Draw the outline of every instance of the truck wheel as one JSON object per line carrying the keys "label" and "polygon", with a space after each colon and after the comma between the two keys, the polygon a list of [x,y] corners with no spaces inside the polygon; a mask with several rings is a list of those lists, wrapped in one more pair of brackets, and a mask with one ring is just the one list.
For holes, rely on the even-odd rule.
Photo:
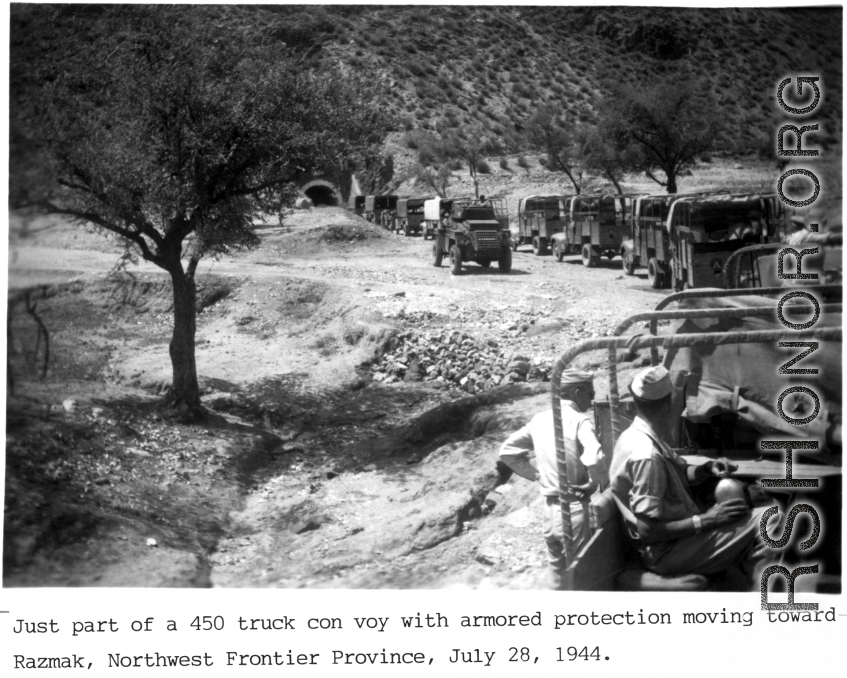
{"label": "truck wheel", "polygon": [[655,289],[661,289],[663,286],[663,272],[661,266],[656,258],[654,257],[648,261],[647,270],[648,268],[648,279],[652,288]]}
{"label": "truck wheel", "polygon": [[622,266],[624,271],[626,275],[630,276],[634,275],[636,266],[634,259],[634,255],[628,252],[621,252],[622,260]]}
{"label": "truck wheel", "polygon": [[491,264],[491,260],[489,259],[483,259],[478,261],[479,265],[483,268],[486,269],[490,268]]}
{"label": "truck wheel", "polygon": [[562,262],[564,257],[564,248],[559,242],[554,242],[552,248],[553,254],[557,262]]}
{"label": "truck wheel", "polygon": [[435,267],[440,267],[442,264],[443,255],[443,251],[437,239],[433,244],[432,249],[432,262]]}
{"label": "truck wheel", "polygon": [[462,254],[457,245],[452,245],[449,252],[451,268],[451,274],[458,275],[461,273],[462,261]]}
{"label": "truck wheel", "polygon": [[532,240],[532,251],[535,256],[540,256],[544,253],[544,249],[541,238],[535,236]]}
{"label": "truck wheel", "polygon": [[671,287],[672,283],[672,265],[662,263],[660,266],[662,282],[662,287],[667,288]]}
{"label": "truck wheel", "polygon": [[511,269],[512,263],[512,251],[505,246],[501,251],[500,257],[498,260],[498,267],[501,273],[509,273]]}
{"label": "truck wheel", "polygon": [[403,223],[403,228],[404,234],[407,238],[411,235],[411,231],[408,222]]}
{"label": "truck wheel", "polygon": [[671,287],[674,292],[682,291],[682,281],[677,276],[675,268],[671,265]]}
{"label": "truck wheel", "polygon": [[520,243],[521,238],[519,236],[518,238],[512,239],[512,250],[516,252]]}
{"label": "truck wheel", "polygon": [[581,253],[582,257],[582,262],[585,267],[591,268],[596,266],[597,258],[596,254],[592,246],[586,243],[582,247]]}

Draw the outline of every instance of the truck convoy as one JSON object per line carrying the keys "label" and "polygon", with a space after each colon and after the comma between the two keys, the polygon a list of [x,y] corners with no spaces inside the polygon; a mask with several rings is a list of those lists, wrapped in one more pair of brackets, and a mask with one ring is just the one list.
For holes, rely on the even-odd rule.
{"label": "truck convoy", "polygon": [[[726,192],[673,195],[642,195],[610,194],[529,196],[518,201],[517,224],[510,229],[505,198],[475,200],[469,197],[441,198],[382,196],[351,196],[349,207],[369,220],[408,236],[420,232],[424,240],[433,238],[432,261],[437,267],[447,255],[454,275],[459,273],[466,262],[473,261],[486,268],[495,260],[501,270],[511,271],[511,256],[500,251],[504,242],[514,251],[522,244],[531,244],[535,257],[551,252],[560,263],[567,254],[578,253],[585,267],[595,267],[602,257],[621,256],[624,273],[632,277],[639,267],[646,267],[649,284],[656,289],[672,287],[676,290],[701,287],[724,287],[725,263],[735,251],[747,246],[778,243],[785,234],[785,212],[774,194],[732,194]],[[758,277],[754,251],[743,262],[737,257],[732,260],[735,267],[743,266],[745,271],[732,271],[745,279]]]}
{"label": "truck convoy", "polygon": [[637,198],[633,207],[630,238],[621,245],[621,253],[625,274],[633,275],[637,267],[646,265],[651,286],[657,288],[723,287],[723,265],[731,253],[748,244],[778,242],[781,230],[779,225],[782,214],[777,212],[771,195],[751,194],[724,194],[645,196]]}
{"label": "truck convoy", "polygon": [[395,219],[395,213],[398,197],[394,195],[387,195],[385,196],[366,196],[364,203],[364,216],[367,220],[385,227],[388,229]]}

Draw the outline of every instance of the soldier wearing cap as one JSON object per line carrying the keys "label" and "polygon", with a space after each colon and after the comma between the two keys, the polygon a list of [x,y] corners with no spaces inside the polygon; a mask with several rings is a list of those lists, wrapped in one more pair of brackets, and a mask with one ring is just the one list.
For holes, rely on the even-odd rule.
{"label": "soldier wearing cap", "polygon": [[[566,456],[571,484],[571,496],[560,498],[553,414],[552,409],[536,414],[529,423],[511,435],[502,445],[499,452],[500,460],[521,476],[533,481],[538,480],[544,501],[543,533],[547,547],[553,585],[557,589],[561,587],[565,564],[561,516],[560,499],[570,503],[574,550],[579,550],[591,537],[588,517],[588,503],[591,495],[597,487],[606,484],[607,476],[605,461],[595,431],[593,421],[586,413],[591,406],[594,394],[591,372],[571,369],[562,373],[560,393]],[[530,461],[531,452],[535,452],[535,464]]]}
{"label": "soldier wearing cap", "polygon": [[[766,564],[768,551],[759,534],[759,522],[763,509],[751,510],[745,497],[743,483],[726,476],[738,467],[723,457],[697,466],[689,464],[673,451],[664,441],[671,416],[671,384],[668,370],[662,366],[654,366],[638,373],[629,386],[638,415],[616,444],[610,471],[612,492],[623,517],[626,531],[637,547],[644,565],[660,575],[713,574],[737,568],[751,588],[757,588],[759,569]],[[715,491],[717,503],[704,511],[691,489],[708,480],[719,478]]]}
{"label": "soldier wearing cap", "polygon": [[840,234],[834,232],[830,232],[828,228],[828,219],[826,214],[821,212],[816,212],[809,215],[808,220],[813,223],[818,223],[818,231],[812,232],[806,223],[806,218],[798,215],[791,216],[791,233],[785,237],[785,243],[790,246],[797,246],[803,244],[837,244],[841,242],[841,238]]}

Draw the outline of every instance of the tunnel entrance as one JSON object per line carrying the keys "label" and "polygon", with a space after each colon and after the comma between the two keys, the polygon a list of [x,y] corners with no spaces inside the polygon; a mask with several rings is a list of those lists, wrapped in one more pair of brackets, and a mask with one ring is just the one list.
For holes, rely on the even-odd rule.
{"label": "tunnel entrance", "polygon": [[336,195],[331,187],[323,185],[313,185],[304,191],[305,195],[310,199],[315,206],[334,206],[338,205],[338,200]]}

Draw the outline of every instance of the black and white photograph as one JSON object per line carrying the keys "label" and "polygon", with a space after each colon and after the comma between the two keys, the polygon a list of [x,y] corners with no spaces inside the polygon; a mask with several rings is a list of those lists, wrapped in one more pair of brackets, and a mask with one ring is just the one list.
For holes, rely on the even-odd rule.
{"label": "black and white photograph", "polygon": [[739,610],[803,610],[804,599],[839,601],[842,588],[842,6],[700,7],[538,5],[44,4],[8,5],[8,259],[2,588],[443,590],[464,596],[543,592],[562,606],[577,592],[638,592],[630,608],[672,599],[652,594],[742,594]]}

